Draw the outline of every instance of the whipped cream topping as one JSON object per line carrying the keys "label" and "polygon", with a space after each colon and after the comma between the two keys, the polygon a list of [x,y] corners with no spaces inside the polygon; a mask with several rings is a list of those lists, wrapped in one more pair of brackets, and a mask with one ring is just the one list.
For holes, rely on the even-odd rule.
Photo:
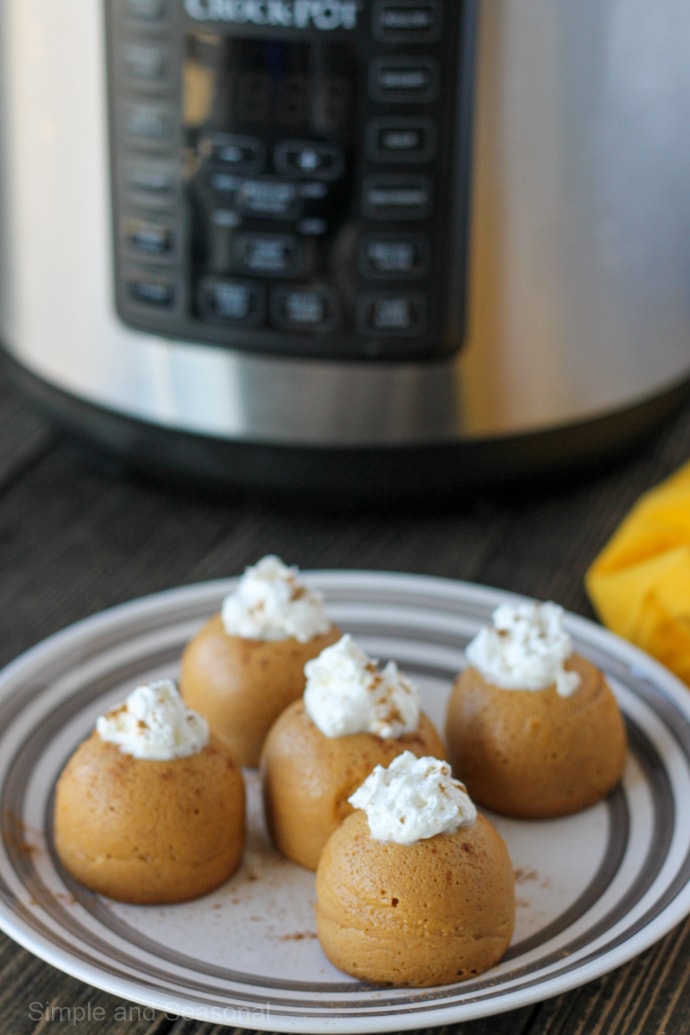
{"label": "whipped cream topping", "polygon": [[451,768],[448,763],[429,756],[419,758],[409,751],[405,751],[394,759],[387,768],[377,765],[360,787],[348,799],[355,809],[362,809],[366,812],[371,836],[378,840],[409,844],[444,833],[453,833],[462,826],[471,824],[476,820],[477,810],[462,783],[451,776]]}
{"label": "whipped cream topping", "polygon": [[209,740],[208,724],[204,718],[186,707],[173,680],[161,679],[135,688],[128,696],[125,702],[98,718],[96,725],[97,732],[101,739],[117,745],[122,752],[139,759],[160,760],[170,760],[187,756],[201,751]]}
{"label": "whipped cream topping", "polygon": [[347,634],[305,665],[306,684],[304,698],[306,712],[322,733],[330,738],[359,733],[371,733],[383,738],[396,738],[417,729],[420,714],[419,695],[416,686],[400,673],[395,663],[390,661],[382,670]]}
{"label": "whipped cream topping", "polygon": [[559,695],[566,697],[572,695],[580,684],[579,674],[565,670],[564,664],[572,653],[572,641],[563,628],[563,609],[551,602],[540,604],[527,602],[514,605],[500,605],[493,613],[493,627],[482,628],[465,650],[466,657],[486,680],[504,689],[542,690],[554,684]]}
{"label": "whipped cream topping", "polygon": [[331,624],[325,615],[322,595],[311,590],[299,580],[297,567],[287,567],[276,555],[267,555],[255,565],[246,569],[235,590],[223,600],[221,611],[222,622],[227,633],[250,639],[270,641],[292,638],[304,643],[327,631]]}

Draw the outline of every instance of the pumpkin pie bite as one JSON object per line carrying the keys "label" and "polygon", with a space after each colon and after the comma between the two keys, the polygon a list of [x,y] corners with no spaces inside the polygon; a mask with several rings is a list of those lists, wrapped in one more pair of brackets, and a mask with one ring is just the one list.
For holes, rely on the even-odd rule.
{"label": "pumpkin pie bite", "polygon": [[515,924],[514,872],[507,847],[491,822],[479,813],[447,763],[405,752],[385,767],[376,767],[349,801],[355,810],[330,837],[321,855],[316,874],[316,930],[325,955],[339,969],[360,980],[385,985],[419,987],[450,984],[479,975],[499,962],[509,945]]}
{"label": "pumpkin pie bite", "polygon": [[95,730],[74,752],[57,780],[53,828],[56,853],[67,871],[88,888],[110,898],[136,904],[175,903],[197,898],[219,886],[235,872],[241,862],[245,839],[245,791],[242,771],[224,746],[210,736],[205,720],[185,707],[172,680],[162,680],[135,688],[124,703],[98,719]]}
{"label": "pumpkin pie bite", "polygon": [[271,727],[261,757],[261,771],[267,828],[277,849],[294,862],[314,871],[327,838],[354,809],[347,799],[377,764],[387,764],[405,750],[417,755],[446,756],[443,741],[428,716],[420,709],[418,688],[391,661],[382,669],[347,634],[306,665],[306,687],[303,697],[288,707]]}
{"label": "pumpkin pie bite", "polygon": [[577,812],[603,799],[619,783],[625,767],[627,748],[625,725],[613,693],[600,669],[574,651],[571,640],[563,627],[563,610],[554,603],[523,603],[496,608],[492,625],[481,630],[465,651],[469,666],[456,678],[448,702],[445,732],[453,771],[465,783],[474,801],[483,807],[511,817],[539,819],[562,816]]}
{"label": "pumpkin pie bite", "polygon": [[224,599],[221,610],[204,625],[185,648],[181,660],[180,691],[186,703],[206,718],[213,734],[225,744],[241,765],[257,767],[264,740],[272,724],[287,706],[302,696],[305,684],[304,665],[340,637],[342,632],[326,617],[322,596],[303,582],[296,567],[288,567],[276,556],[269,554],[252,567],[246,569],[235,590]]}

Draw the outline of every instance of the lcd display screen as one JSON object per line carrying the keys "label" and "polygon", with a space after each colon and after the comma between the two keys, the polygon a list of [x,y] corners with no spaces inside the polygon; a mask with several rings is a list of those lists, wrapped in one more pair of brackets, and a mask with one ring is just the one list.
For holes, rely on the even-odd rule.
{"label": "lcd display screen", "polygon": [[232,38],[219,34],[196,31],[186,34],[184,77],[184,122],[188,135],[194,136],[196,131],[252,134],[264,137],[303,136],[346,144],[351,142],[355,123],[355,85],[352,72],[354,61],[350,44],[240,38]]}

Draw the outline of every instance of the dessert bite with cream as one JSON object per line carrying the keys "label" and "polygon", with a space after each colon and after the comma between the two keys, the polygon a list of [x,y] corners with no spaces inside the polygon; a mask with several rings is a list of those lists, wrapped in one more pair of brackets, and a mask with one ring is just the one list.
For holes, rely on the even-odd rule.
{"label": "dessert bite with cream", "polygon": [[358,979],[382,984],[417,987],[455,983],[483,973],[501,959],[510,943],[515,923],[514,873],[506,845],[489,820],[478,812],[462,783],[452,777],[450,765],[434,757],[418,757],[406,750],[385,767],[377,766],[348,800],[355,810],[330,837],[321,854],[316,873],[316,915],[318,936],[325,954],[335,966]]}
{"label": "dessert bite with cream", "polygon": [[482,806],[512,817],[544,818],[571,814],[599,801],[615,787],[622,775],[628,750],[624,723],[614,696],[602,672],[574,651],[571,639],[565,629],[563,609],[553,603],[524,603],[498,606],[493,615],[493,625],[481,629],[464,651],[469,665],[455,680],[448,703],[445,733],[453,771],[465,782],[474,800]]}
{"label": "dessert bite with cream", "polygon": [[301,696],[305,685],[304,665],[342,634],[327,617],[322,596],[304,583],[296,567],[287,567],[278,556],[269,555],[244,571],[233,592],[224,599],[219,612],[204,625],[185,648],[181,662],[180,689],[185,702],[206,718],[212,731],[231,751],[241,765],[256,766],[267,731],[286,706]]}
{"label": "dessert bite with cream", "polygon": [[214,889],[233,874],[241,862],[245,839],[245,789],[241,770],[227,750],[210,735],[206,720],[186,707],[173,681],[165,679],[136,687],[122,703],[98,718],[94,732],[76,749],[57,780],[54,819],[54,847],[65,869],[82,884],[105,896],[132,903],[172,903],[196,898]]}
{"label": "dessert bite with cream", "polygon": [[354,807],[347,799],[377,764],[386,764],[406,750],[418,755],[445,756],[445,747],[431,721],[420,708],[418,688],[390,661],[382,670],[349,635],[345,635],[305,666],[306,686],[302,698],[288,707],[271,728],[262,751],[261,766],[265,811],[270,834],[277,849],[289,859],[314,870],[325,841]]}

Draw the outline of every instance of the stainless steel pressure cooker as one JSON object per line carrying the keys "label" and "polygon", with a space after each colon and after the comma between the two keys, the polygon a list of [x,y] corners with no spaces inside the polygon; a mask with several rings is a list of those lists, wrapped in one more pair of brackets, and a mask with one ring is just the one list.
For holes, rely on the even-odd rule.
{"label": "stainless steel pressure cooker", "polygon": [[683,0],[315,0],[3,0],[0,10],[0,337],[7,365],[32,397],[69,431],[139,467],[217,483],[374,494],[454,489],[590,463],[636,444],[687,394],[690,383],[690,4]]}

